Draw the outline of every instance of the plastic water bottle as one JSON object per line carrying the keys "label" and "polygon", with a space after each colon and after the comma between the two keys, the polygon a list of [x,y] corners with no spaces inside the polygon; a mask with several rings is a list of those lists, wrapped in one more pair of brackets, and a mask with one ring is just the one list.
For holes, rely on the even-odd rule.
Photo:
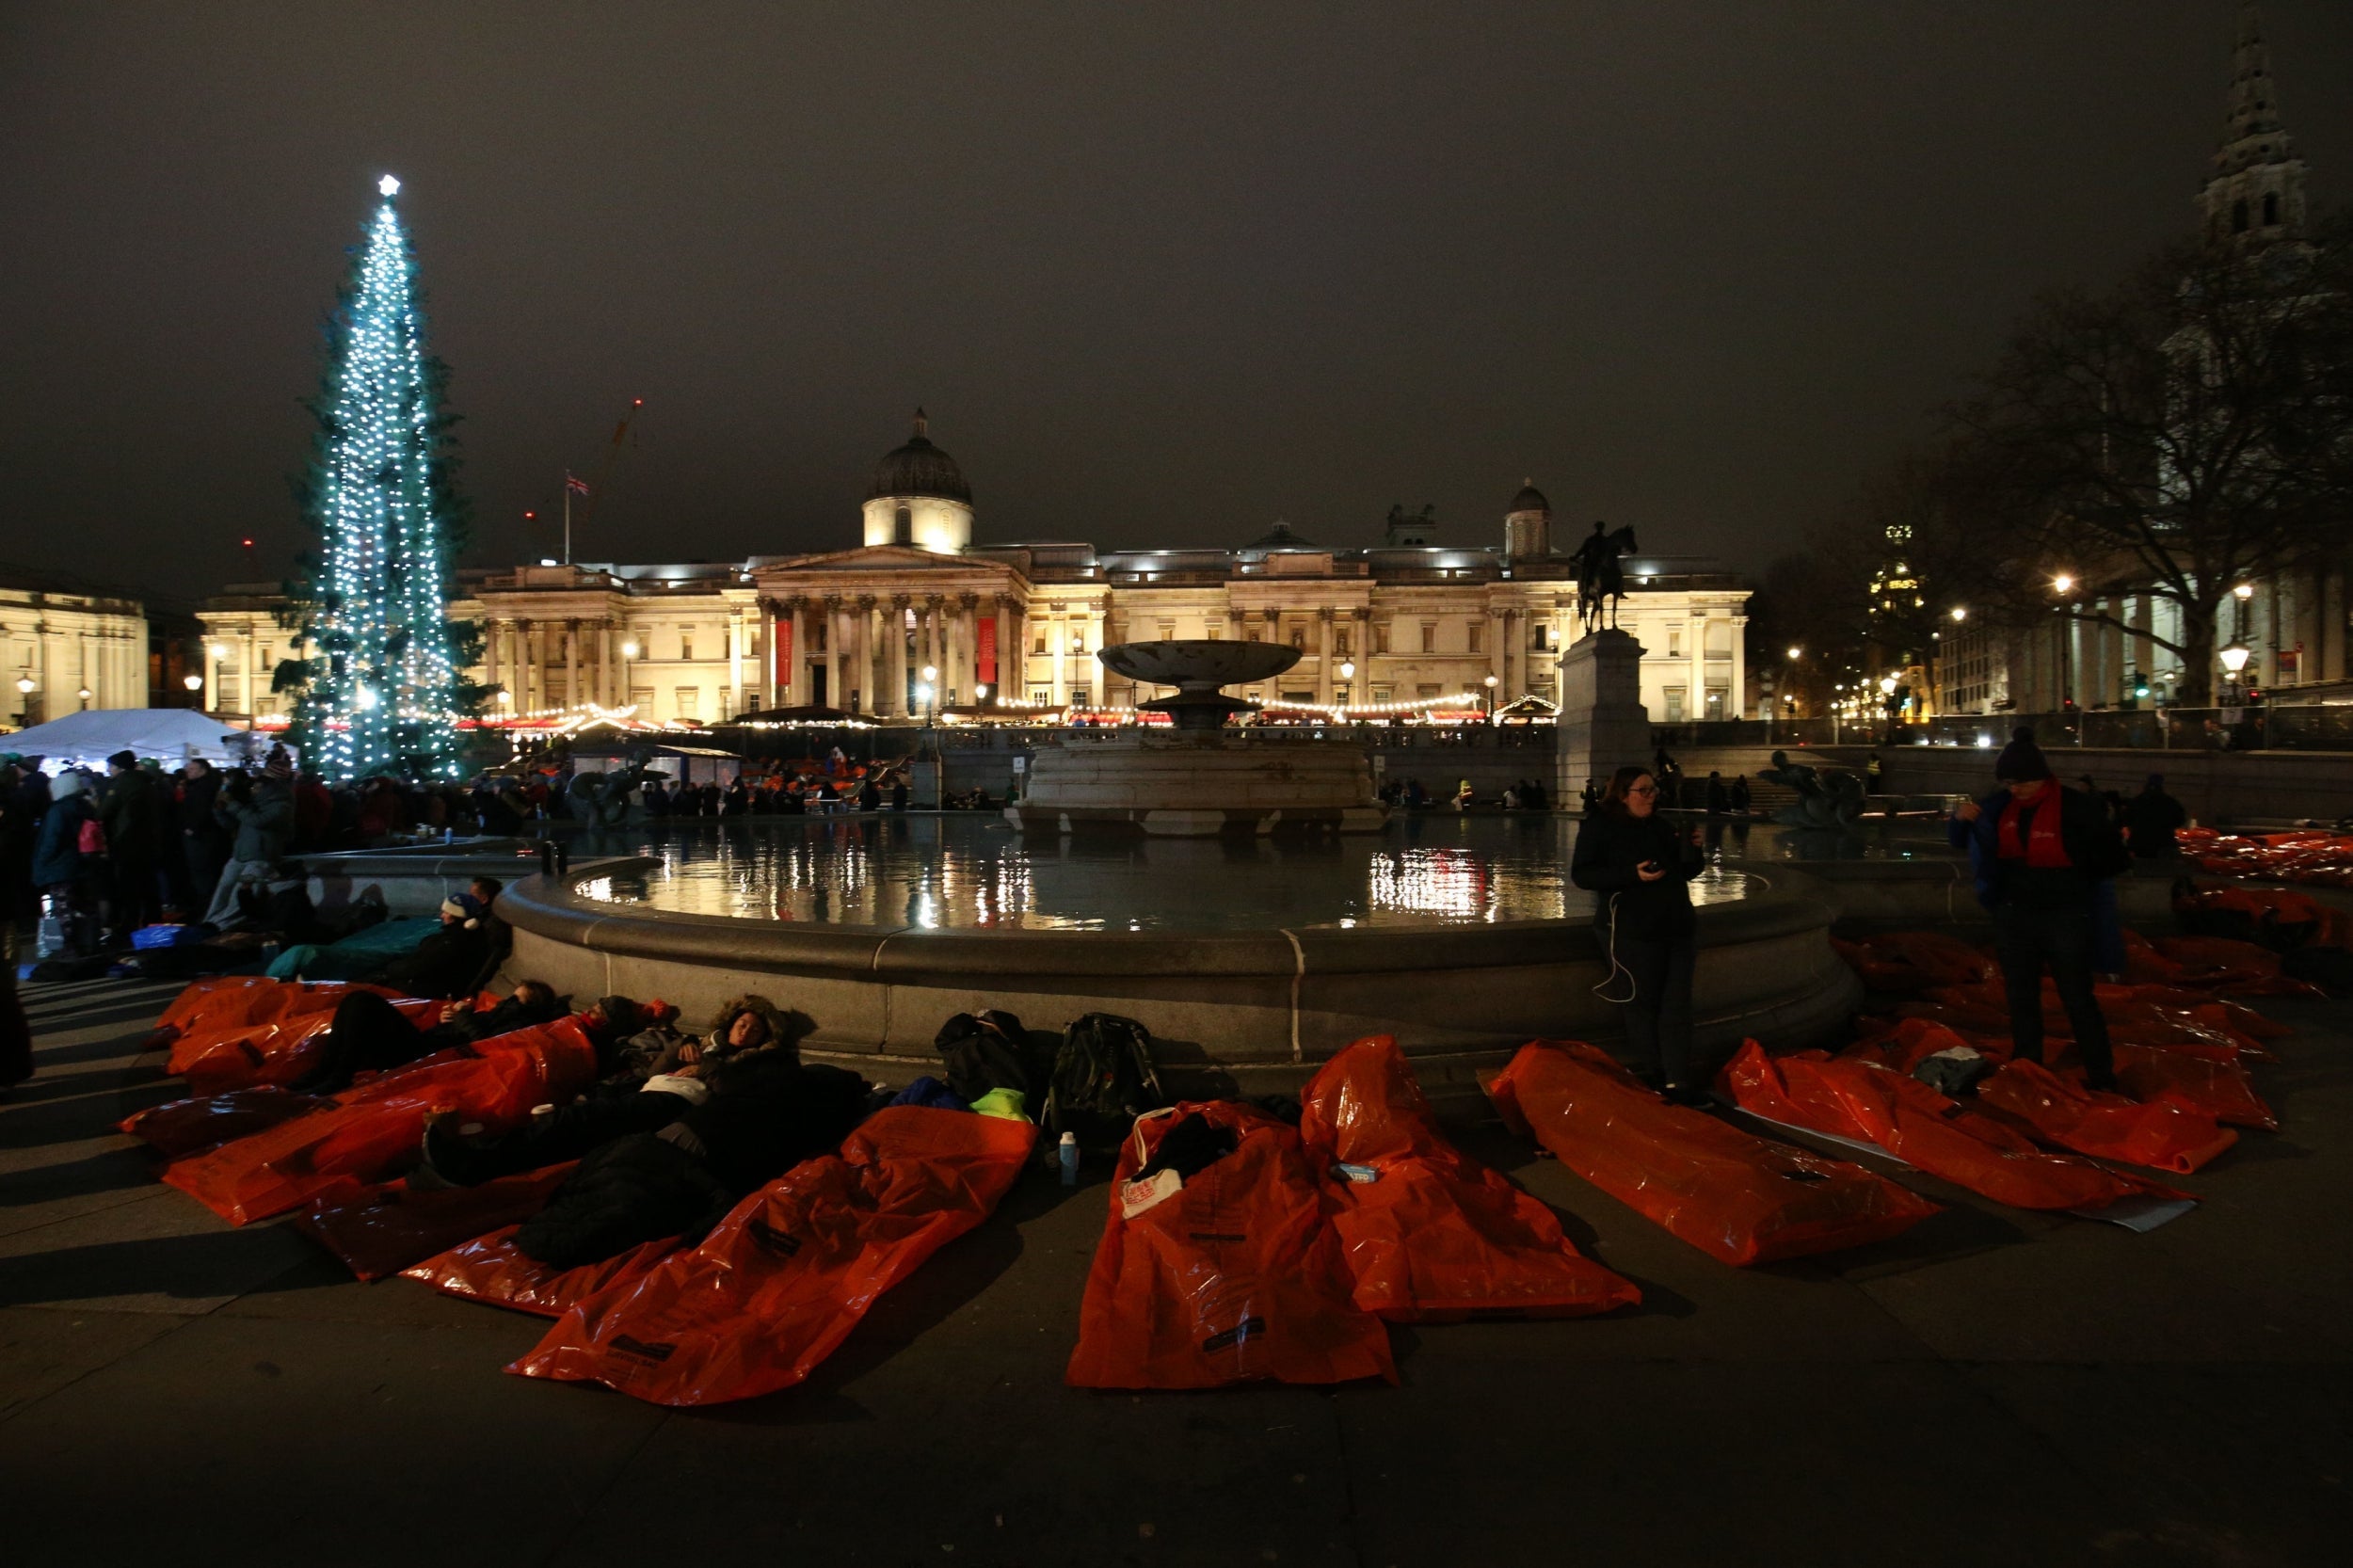
{"label": "plastic water bottle", "polygon": [[1080,1150],[1074,1131],[1064,1131],[1059,1141],[1058,1153],[1061,1184],[1066,1187],[1075,1187],[1078,1183],[1080,1165]]}

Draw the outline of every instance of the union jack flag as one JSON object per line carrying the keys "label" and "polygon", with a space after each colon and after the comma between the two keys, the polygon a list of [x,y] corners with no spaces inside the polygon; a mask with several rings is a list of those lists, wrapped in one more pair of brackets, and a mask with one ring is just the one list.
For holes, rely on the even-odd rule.
{"label": "union jack flag", "polygon": [[565,477],[565,486],[568,491],[584,496],[590,494],[588,484],[568,472]]}

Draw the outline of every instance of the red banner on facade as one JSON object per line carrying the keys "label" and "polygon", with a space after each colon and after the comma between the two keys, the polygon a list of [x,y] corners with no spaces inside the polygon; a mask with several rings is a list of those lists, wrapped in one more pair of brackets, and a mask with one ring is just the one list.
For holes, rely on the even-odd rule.
{"label": "red banner on facade", "polygon": [[784,696],[790,693],[793,701],[801,701],[800,694],[792,693],[792,625],[790,619],[776,618],[771,621],[773,635],[773,688],[777,696],[772,706],[785,706]]}
{"label": "red banner on facade", "polygon": [[997,671],[998,618],[991,616],[980,618],[977,623],[976,679],[995,692],[998,683]]}

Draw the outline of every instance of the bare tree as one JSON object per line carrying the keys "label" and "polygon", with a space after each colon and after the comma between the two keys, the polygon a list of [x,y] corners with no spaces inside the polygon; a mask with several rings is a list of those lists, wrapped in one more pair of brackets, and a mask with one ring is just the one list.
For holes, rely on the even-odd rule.
{"label": "bare tree", "polygon": [[[2233,587],[2245,580],[2317,568],[2337,557],[2353,505],[2353,224],[2340,215],[2309,244],[2280,245],[2250,258],[2223,246],[2170,246],[2106,292],[2069,291],[2048,296],[2016,329],[2000,360],[1953,414],[1957,439],[1933,485],[1945,552],[1978,556],[1983,607],[2015,621],[2059,611],[2151,639],[2182,660],[2181,699],[2203,703],[2211,694],[2218,615]],[[2179,608],[2171,628],[2128,625],[2101,600],[2145,594]]]}

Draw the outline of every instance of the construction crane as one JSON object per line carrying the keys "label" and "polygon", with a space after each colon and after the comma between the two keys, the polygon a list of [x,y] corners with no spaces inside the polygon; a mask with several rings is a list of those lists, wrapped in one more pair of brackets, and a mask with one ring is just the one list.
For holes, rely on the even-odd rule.
{"label": "construction crane", "polygon": [[567,470],[565,477],[565,565],[572,564],[572,524],[571,499],[576,494],[584,497],[580,521],[584,528],[590,522],[616,467],[632,424],[644,402],[643,398],[633,398],[620,418],[594,478],[585,482],[579,480]]}

